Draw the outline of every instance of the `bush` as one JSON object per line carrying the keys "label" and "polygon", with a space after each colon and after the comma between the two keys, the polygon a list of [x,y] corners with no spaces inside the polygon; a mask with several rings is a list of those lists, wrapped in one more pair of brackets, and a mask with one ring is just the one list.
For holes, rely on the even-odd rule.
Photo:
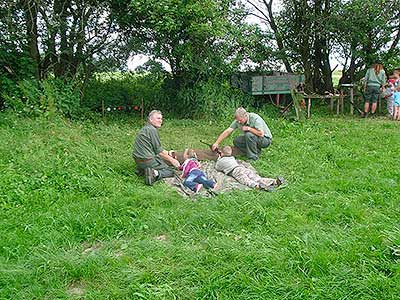
{"label": "bush", "polygon": [[2,93],[2,96],[5,100],[7,106],[21,114],[30,115],[38,115],[45,114],[50,116],[58,113],[70,117],[75,117],[79,115],[81,111],[80,106],[80,95],[78,86],[75,82],[62,79],[57,79],[54,78],[41,81],[35,80],[25,80],[19,81],[14,92],[9,94]]}
{"label": "bush", "polygon": [[2,66],[0,69],[0,110],[6,105],[6,100],[4,95],[14,95],[18,90],[17,82],[23,78],[34,78],[34,74],[32,68],[33,63],[26,52],[20,51],[16,49],[11,50],[0,43],[0,62]]}
{"label": "bush", "polygon": [[174,106],[175,112],[183,117],[208,118],[223,117],[227,116],[231,117],[236,108],[240,106],[248,106],[252,105],[254,101],[252,97],[237,89],[232,88],[228,82],[221,82],[211,80],[197,83],[194,88],[181,90],[183,91],[178,92],[177,100]]}
{"label": "bush", "polygon": [[159,101],[159,99],[164,99],[166,96],[162,88],[163,80],[163,76],[146,72],[147,73],[136,73],[131,72],[127,73],[104,73],[96,74],[89,82],[86,88],[82,102],[82,106],[91,110],[95,110],[100,111],[102,106],[102,101],[104,101],[106,107],[131,106],[136,105],[140,105],[143,99],[146,111],[156,108],[159,104],[166,101]]}
{"label": "bush", "polygon": [[162,110],[164,114],[168,114],[180,118],[213,118],[219,116],[231,115],[235,108],[239,106],[247,106],[252,105],[254,101],[252,97],[245,95],[242,91],[232,88],[228,82],[211,80],[204,82],[198,82],[192,87],[178,90],[168,73],[162,71],[156,72],[150,72],[146,71],[137,73],[105,73],[97,74],[87,85],[82,103],[83,107],[93,110],[101,111],[102,101],[104,101],[106,108],[125,107],[131,107],[134,105],[140,105],[142,100],[144,101],[144,108],[146,112],[155,109]]}
{"label": "bush", "polygon": [[166,72],[150,72],[146,71],[138,73],[106,73],[96,74],[88,83],[83,91],[83,97],[80,101],[80,83],[70,80],[53,78],[41,81],[33,80],[23,80],[18,82],[12,93],[3,94],[7,106],[21,114],[30,115],[47,115],[60,114],[70,117],[82,116],[84,111],[101,111],[103,100],[105,106],[113,109],[117,107],[130,108],[134,106],[140,106],[144,101],[144,110],[147,112],[153,109],[160,109],[166,114],[181,118],[213,118],[227,115],[231,116],[236,107],[253,105],[254,99],[246,95],[242,91],[232,88],[228,82],[211,80],[196,83],[193,87],[178,90]]}

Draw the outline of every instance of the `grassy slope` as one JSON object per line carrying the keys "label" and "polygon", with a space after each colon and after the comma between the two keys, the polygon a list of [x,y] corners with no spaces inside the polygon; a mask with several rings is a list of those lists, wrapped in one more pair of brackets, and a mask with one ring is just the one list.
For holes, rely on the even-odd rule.
{"label": "grassy slope", "polygon": [[[400,257],[393,254],[394,249],[400,249],[399,163],[400,145],[399,124],[381,119],[370,120],[316,116],[302,124],[267,118],[274,135],[274,143],[254,165],[262,175],[284,175],[290,183],[289,188],[273,193],[240,191],[194,202],[183,199],[162,183],[149,188],[133,174],[134,168],[131,159],[131,143],[142,122],[138,120],[110,122],[106,125],[86,123],[52,122],[16,118],[2,114],[0,121],[0,299],[227,299],[397,299],[400,291]],[[212,141],[230,120],[215,125],[204,122],[166,120],[160,136],[166,148],[181,149],[185,146],[202,147],[198,139]]]}

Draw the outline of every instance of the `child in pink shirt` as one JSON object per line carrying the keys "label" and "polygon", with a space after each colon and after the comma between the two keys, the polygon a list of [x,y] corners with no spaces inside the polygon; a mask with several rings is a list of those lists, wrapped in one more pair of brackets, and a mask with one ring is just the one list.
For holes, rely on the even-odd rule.
{"label": "child in pink shirt", "polygon": [[183,171],[182,178],[185,179],[183,184],[196,193],[204,186],[207,189],[214,189],[217,187],[217,183],[213,180],[209,180],[205,175],[200,169],[200,163],[197,158],[197,155],[193,149],[186,149],[183,156],[185,160],[179,169]]}

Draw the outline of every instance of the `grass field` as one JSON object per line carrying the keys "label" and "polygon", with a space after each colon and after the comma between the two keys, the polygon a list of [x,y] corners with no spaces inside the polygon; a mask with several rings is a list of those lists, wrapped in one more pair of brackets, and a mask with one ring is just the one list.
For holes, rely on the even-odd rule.
{"label": "grass field", "polygon": [[[162,182],[148,188],[135,174],[131,156],[131,145],[136,133],[143,123],[138,119],[109,120],[107,124],[88,122],[18,118],[8,114],[0,114],[0,299],[400,299],[400,165],[400,124],[383,118],[369,119],[315,115],[301,124],[271,117],[267,112],[261,111],[275,137],[272,145],[254,165],[260,174],[267,176],[283,175],[289,182],[288,188],[272,193],[253,191],[237,191],[212,198],[201,198],[195,202],[182,198]],[[159,134],[166,149],[182,149],[187,146],[203,147],[199,140],[212,141],[231,120],[221,120],[217,122],[166,119]]]}

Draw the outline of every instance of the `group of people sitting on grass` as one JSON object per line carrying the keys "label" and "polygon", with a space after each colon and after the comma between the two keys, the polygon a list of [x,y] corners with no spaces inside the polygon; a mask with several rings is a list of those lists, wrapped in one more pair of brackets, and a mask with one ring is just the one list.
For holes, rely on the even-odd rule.
{"label": "group of people sitting on grass", "polygon": [[378,63],[375,63],[368,69],[364,78],[365,85],[364,83],[365,100],[363,117],[374,116],[376,111],[378,99],[382,95],[387,101],[387,105],[388,117],[394,120],[400,120],[400,69],[395,70],[389,77],[388,81],[382,64]]}
{"label": "group of people sitting on grass", "polygon": [[[183,184],[191,190],[196,193],[203,187],[210,190],[214,190],[218,189],[218,183],[208,178],[201,169],[201,165],[197,157],[196,152],[192,149],[186,149],[183,154],[183,163],[181,164],[177,159],[173,151],[167,151],[162,148],[159,136],[158,130],[162,125],[163,120],[161,111],[154,110],[149,113],[147,124],[137,133],[134,143],[133,157],[136,163],[136,171],[137,175],[145,175],[145,184],[150,185],[161,179],[174,176],[176,172],[172,167],[182,171]],[[239,164],[232,154],[232,147],[226,146],[219,150],[219,144],[232,133],[235,129],[239,129],[243,134],[238,136],[234,139],[234,146],[238,148],[249,160],[258,160],[262,148],[266,148],[272,143],[272,135],[270,130],[264,120],[258,115],[254,113],[248,113],[244,108],[240,107],[235,111],[235,119],[228,128],[221,133],[211,147],[212,151],[218,152],[219,156],[215,165],[215,169],[235,178],[239,182],[247,186],[268,191],[272,191],[275,187],[280,186],[285,182],[281,176],[275,179],[269,178],[262,178],[254,171]]]}

